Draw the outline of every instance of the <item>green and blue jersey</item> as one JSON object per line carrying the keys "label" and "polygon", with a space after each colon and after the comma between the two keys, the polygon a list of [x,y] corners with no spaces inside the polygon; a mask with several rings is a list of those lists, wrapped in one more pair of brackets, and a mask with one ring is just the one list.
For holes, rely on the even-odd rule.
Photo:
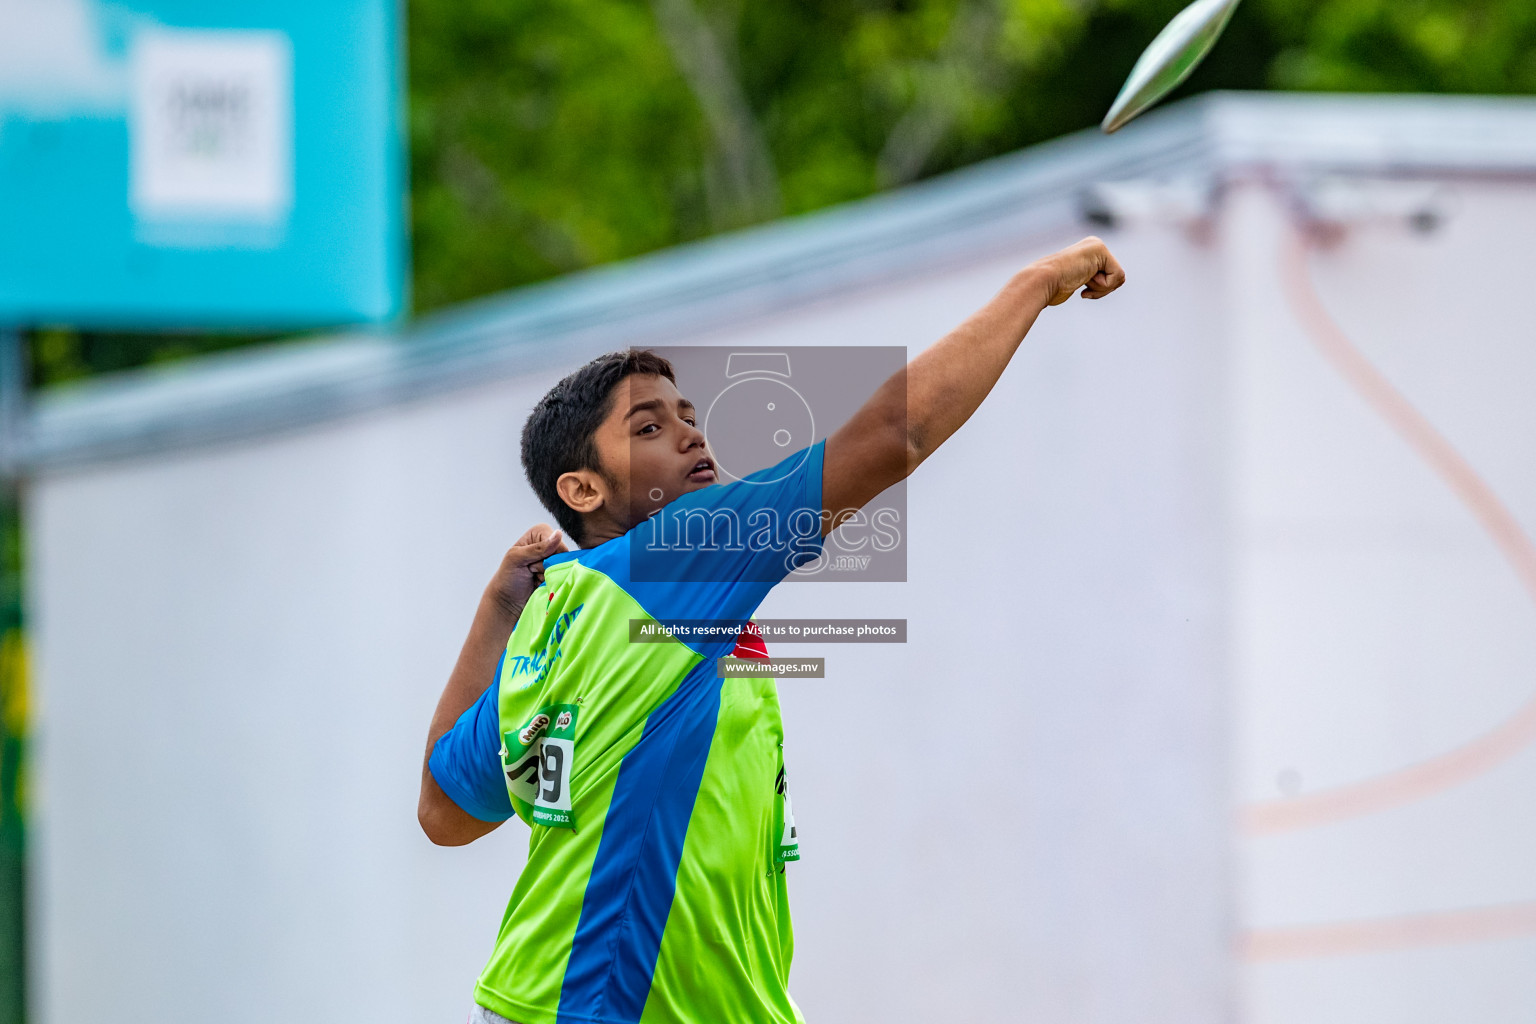
{"label": "green and blue jersey", "polygon": [[716,664],[723,655],[767,655],[752,635],[631,643],[630,620],[747,622],[774,584],[820,551],[822,442],[748,478],[686,494],[627,534],[596,547],[547,558],[544,584],[529,598],[490,687],[435,746],[428,765],[440,787],[468,813],[487,822],[519,816],[532,827],[528,858],[510,898],[490,960],[475,989],[478,1003],[521,1024],[789,1024],[803,1020],[786,987],[794,947],[782,863],[798,857],[784,780],[783,731],[775,683],[771,678],[717,678]]}

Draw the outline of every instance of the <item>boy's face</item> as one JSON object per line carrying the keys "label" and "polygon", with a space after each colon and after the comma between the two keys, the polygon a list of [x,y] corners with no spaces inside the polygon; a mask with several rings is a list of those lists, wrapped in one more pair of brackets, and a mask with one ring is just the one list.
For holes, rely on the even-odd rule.
{"label": "boy's face", "polygon": [[635,374],[624,378],[614,391],[610,409],[594,438],[603,472],[581,470],[562,475],[556,485],[564,501],[587,518],[584,542],[590,546],[623,534],[679,496],[717,483],[715,460],[697,423],[697,412],[670,380],[659,376]]}

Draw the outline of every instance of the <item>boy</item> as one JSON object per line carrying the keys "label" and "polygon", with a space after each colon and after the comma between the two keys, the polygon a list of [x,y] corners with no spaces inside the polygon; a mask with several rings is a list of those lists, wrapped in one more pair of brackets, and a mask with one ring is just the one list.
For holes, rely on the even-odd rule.
{"label": "boy", "polygon": [[[670,365],[650,352],[612,353],[572,373],[539,402],[523,431],[523,463],[536,493],[580,550],[566,552],[558,531],[535,526],[508,552],[485,594],[432,721],[418,819],[433,843],[467,844],[516,814],[532,826],[528,859],[511,897],[492,956],[477,985],[473,1021],[547,1024],[627,1022],[713,1024],[787,1024],[804,1020],[786,990],[793,945],[782,864],[798,857],[782,759],[782,725],[772,679],[715,678],[721,656],[766,656],[750,628],[715,639],[631,643],[630,620],[711,620],[745,624],[773,585],[819,552],[822,538],[856,510],[911,472],[977,410],[1040,312],[1074,294],[1098,299],[1120,287],[1125,274],[1100,240],[1092,237],[1022,269],[987,305],[893,376],[831,437],[747,478],[722,486],[692,405],[678,392]],[[751,543],[712,543],[720,525],[752,532]],[[688,531],[702,520],[700,543]]]}

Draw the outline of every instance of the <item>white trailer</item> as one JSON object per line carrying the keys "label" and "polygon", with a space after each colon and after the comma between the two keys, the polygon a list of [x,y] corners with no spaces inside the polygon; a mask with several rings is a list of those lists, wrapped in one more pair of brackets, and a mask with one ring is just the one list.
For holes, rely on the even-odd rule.
{"label": "white trailer", "polygon": [[1528,1021],[1536,999],[1536,550],[1536,350],[1529,294],[1536,271],[1536,102],[1510,99],[1219,94],[1179,104],[1111,137],[1076,135],[899,192],[481,301],[392,334],[336,336],[95,381],[42,395],[30,423],[28,603],[37,670],[31,802],[32,989],[37,1022],[460,1021],[524,854],[525,829],[515,822],[466,849],[433,848],[413,819],[425,727],[483,584],[511,539],[546,516],[522,480],[516,442],[527,409],[555,379],[594,353],[625,345],[904,345],[915,354],[992,294],[1024,262],[1092,231],[1104,234],[1130,273],[1121,294],[1047,311],[980,413],[908,483],[908,582],[781,586],[762,615],[908,619],[905,645],[795,647],[827,659],[827,678],[781,683],[804,860],[790,867],[798,946],[791,988],[813,1022],[1049,1021],[1053,1024],[1334,1024]]}

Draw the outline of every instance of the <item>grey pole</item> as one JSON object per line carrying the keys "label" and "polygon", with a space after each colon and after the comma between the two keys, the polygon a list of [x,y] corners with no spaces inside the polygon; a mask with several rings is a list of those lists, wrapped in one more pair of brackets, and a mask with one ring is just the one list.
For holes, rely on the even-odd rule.
{"label": "grey pole", "polygon": [[25,449],[27,385],[27,364],[23,333],[19,328],[0,326],[0,474],[12,490],[18,480],[24,460]]}

